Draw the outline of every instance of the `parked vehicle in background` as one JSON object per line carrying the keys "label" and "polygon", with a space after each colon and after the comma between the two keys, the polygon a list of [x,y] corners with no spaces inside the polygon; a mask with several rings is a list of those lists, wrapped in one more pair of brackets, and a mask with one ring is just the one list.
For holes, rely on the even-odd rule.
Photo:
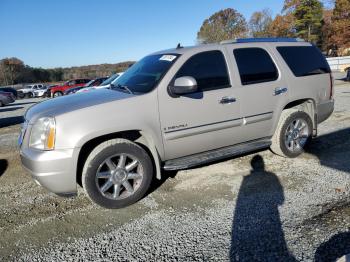
{"label": "parked vehicle in background", "polygon": [[43,87],[33,91],[33,97],[44,97],[44,96],[47,91],[48,87],[45,86]]}
{"label": "parked vehicle in background", "polygon": [[43,97],[51,97],[51,90],[53,87],[57,87],[59,85],[55,84],[53,85],[51,85],[47,86],[46,92],[44,93]]}
{"label": "parked vehicle in background", "polygon": [[58,97],[64,95],[64,92],[69,89],[71,88],[83,86],[90,81],[92,81],[89,79],[76,79],[65,82],[64,84],[56,86],[51,88],[51,97]]}
{"label": "parked vehicle in background", "polygon": [[4,92],[8,92],[13,94],[14,96],[16,100],[18,96],[18,93],[16,89],[8,87],[2,87],[1,86],[0,91]]}
{"label": "parked vehicle in background", "polygon": [[77,192],[77,184],[81,182],[88,197],[98,205],[108,208],[119,208],[127,206],[141,199],[149,189],[153,178],[161,179],[161,169],[168,170],[184,169],[253,151],[269,148],[275,153],[284,157],[293,158],[302,154],[305,146],[317,133],[318,125],[327,119],[334,111],[333,80],[328,63],[316,46],[298,39],[244,39],[216,44],[166,50],[154,53],[140,60],[115,81],[113,88],[80,94],[82,99],[71,96],[42,102],[30,108],[25,115],[25,123],[19,139],[21,160],[24,166],[38,183],[56,194],[71,194]]}
{"label": "parked vehicle in background", "polygon": [[6,92],[0,91],[0,107],[1,107],[14,102],[15,101],[15,97],[12,93],[8,92]]}
{"label": "parked vehicle in background", "polygon": [[98,89],[105,89],[110,88],[112,83],[117,80],[120,76],[122,76],[124,72],[120,72],[115,74],[114,74],[110,77],[101,83],[100,85],[96,86],[83,88],[77,91],[77,93],[79,93],[93,90]]}
{"label": "parked vehicle in background", "polygon": [[45,86],[42,84],[29,84],[31,85],[26,85],[25,88],[19,89],[17,90],[18,96],[19,98],[23,98],[25,97],[29,98],[33,97],[33,93],[34,91],[39,89]]}
{"label": "parked vehicle in background", "polygon": [[64,94],[65,95],[73,94],[82,89],[85,88],[98,86],[109,77],[100,77],[102,78],[97,78],[93,80],[92,80],[85,85],[81,87],[79,87],[71,88],[65,91]]}
{"label": "parked vehicle in background", "polygon": [[75,94],[75,93],[83,88],[85,88],[85,86],[81,86],[83,87],[78,87],[67,89],[64,93],[64,95],[68,95]]}

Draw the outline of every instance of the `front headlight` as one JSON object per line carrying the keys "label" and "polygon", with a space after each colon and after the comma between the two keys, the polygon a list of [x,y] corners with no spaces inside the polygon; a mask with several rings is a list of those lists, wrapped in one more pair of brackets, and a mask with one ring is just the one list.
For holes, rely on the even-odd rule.
{"label": "front headlight", "polygon": [[45,117],[37,120],[33,126],[31,130],[30,138],[29,143],[29,147],[42,150],[52,150],[54,149],[55,141],[55,119],[51,117]]}

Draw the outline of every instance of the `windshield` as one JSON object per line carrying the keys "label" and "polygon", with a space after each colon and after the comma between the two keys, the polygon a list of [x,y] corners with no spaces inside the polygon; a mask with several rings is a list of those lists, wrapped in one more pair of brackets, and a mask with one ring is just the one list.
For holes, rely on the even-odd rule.
{"label": "windshield", "polygon": [[116,89],[127,89],[134,93],[146,93],[151,91],[158,83],[165,74],[170,68],[179,56],[178,54],[162,54],[158,55],[152,55],[145,57],[141,60],[128,69],[122,76],[112,83]]}
{"label": "windshield", "polygon": [[83,86],[87,87],[89,86],[96,80],[90,80],[90,81]]}
{"label": "windshield", "polygon": [[119,74],[117,74],[119,73],[115,74],[110,77],[104,81],[99,85],[103,86],[108,85],[114,81],[118,76],[119,78]]}

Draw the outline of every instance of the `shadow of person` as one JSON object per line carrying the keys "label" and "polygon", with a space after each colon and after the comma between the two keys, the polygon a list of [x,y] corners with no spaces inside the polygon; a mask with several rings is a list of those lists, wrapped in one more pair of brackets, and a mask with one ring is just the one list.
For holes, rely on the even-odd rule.
{"label": "shadow of person", "polygon": [[287,247],[278,210],[278,206],[283,204],[284,200],[284,195],[282,186],[274,173],[266,172],[263,159],[260,155],[255,155],[251,162],[252,169],[250,174],[243,179],[239,192],[234,213],[230,253],[230,261],[296,261],[290,253]]}
{"label": "shadow of person", "polygon": [[344,232],[333,236],[327,241],[319,246],[316,251],[314,260],[317,262],[332,261],[336,261],[342,257],[348,254],[350,254],[350,232]]}
{"label": "shadow of person", "polygon": [[4,159],[0,159],[0,177],[4,174],[7,169],[8,165],[8,161]]}

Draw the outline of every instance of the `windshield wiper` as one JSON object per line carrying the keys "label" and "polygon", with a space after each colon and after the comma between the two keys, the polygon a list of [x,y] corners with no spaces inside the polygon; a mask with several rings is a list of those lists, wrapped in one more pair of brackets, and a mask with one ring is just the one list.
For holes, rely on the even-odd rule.
{"label": "windshield wiper", "polygon": [[118,85],[111,84],[111,89],[116,88],[124,90],[126,90],[128,93],[133,94],[133,93],[126,85],[116,84]]}

